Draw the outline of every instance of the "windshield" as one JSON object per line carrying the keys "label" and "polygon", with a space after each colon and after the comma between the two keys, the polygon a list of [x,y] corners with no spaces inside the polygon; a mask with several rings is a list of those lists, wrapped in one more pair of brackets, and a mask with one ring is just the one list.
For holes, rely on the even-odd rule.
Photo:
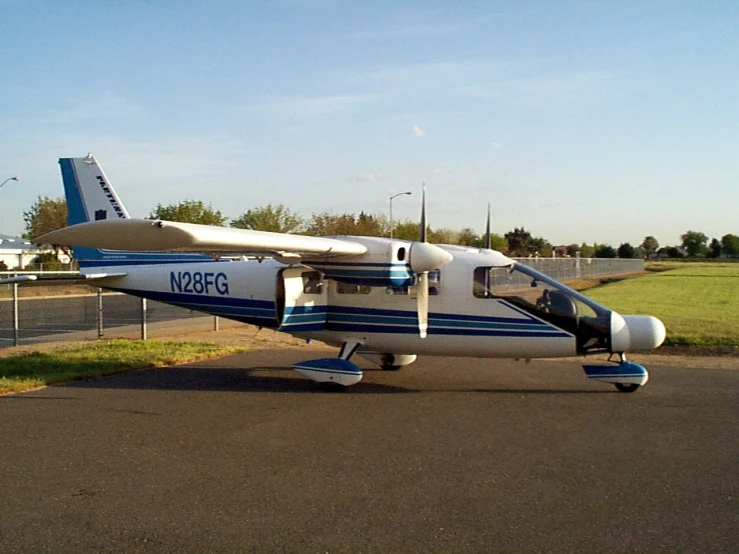
{"label": "windshield", "polygon": [[505,267],[479,267],[475,269],[473,295],[479,298],[493,298],[503,300],[512,304],[539,318],[549,322],[575,335],[577,339],[578,353],[590,353],[608,351],[610,338],[610,310],[598,304],[572,289],[533,269],[518,263]]}

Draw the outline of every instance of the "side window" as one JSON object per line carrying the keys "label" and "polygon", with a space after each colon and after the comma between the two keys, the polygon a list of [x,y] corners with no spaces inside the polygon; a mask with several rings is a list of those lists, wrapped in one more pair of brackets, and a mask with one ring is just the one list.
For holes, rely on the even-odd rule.
{"label": "side window", "polygon": [[436,270],[429,273],[429,294],[430,296],[439,294],[440,288],[441,275],[440,270]]}
{"label": "side window", "polygon": [[[428,278],[429,286],[429,296],[434,296],[439,294],[440,290],[440,270],[435,270],[430,272]],[[402,294],[410,294],[412,298],[415,298],[417,293],[417,286],[416,279],[414,279],[414,284],[410,287],[401,287],[406,291]],[[393,294],[401,294],[397,292]],[[389,290],[392,287],[388,287]],[[387,292],[390,293],[390,290]]]}
{"label": "side window", "polygon": [[526,297],[541,294],[538,281],[519,271],[514,271],[509,267],[479,267],[474,269],[473,280],[473,295],[478,298],[509,297],[507,296]]}
{"label": "side window", "polygon": [[409,295],[409,286],[389,286],[385,288],[387,295]]}
{"label": "side window", "polygon": [[400,247],[397,252],[397,257],[398,261],[403,261],[405,260],[406,252],[406,248],[404,247]]}
{"label": "side window", "polygon": [[369,294],[371,290],[370,286],[357,285],[337,282],[337,292],[340,294]]}
{"label": "side window", "polygon": [[304,272],[301,274],[303,282],[303,292],[306,294],[321,294],[323,290],[323,283],[322,278],[320,272],[316,271],[312,271],[308,272]]}
{"label": "side window", "polygon": [[474,269],[473,278],[473,296],[477,298],[492,298],[492,291],[490,273],[491,268],[487,267],[478,267]]}

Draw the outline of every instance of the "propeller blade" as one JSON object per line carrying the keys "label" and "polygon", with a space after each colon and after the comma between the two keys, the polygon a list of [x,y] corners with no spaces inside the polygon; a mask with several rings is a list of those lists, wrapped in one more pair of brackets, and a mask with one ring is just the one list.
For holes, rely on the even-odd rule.
{"label": "propeller blade", "polygon": [[426,184],[423,180],[422,191],[422,204],[421,208],[420,229],[420,242],[427,243],[427,228],[426,205]]}
{"label": "propeller blade", "polygon": [[485,249],[492,249],[491,226],[491,208],[490,203],[488,203],[487,222],[486,226],[485,245]]}
{"label": "propeller blade", "polygon": [[418,318],[419,334],[420,338],[426,338],[428,327],[428,308],[429,286],[429,272],[422,272],[417,274],[417,306]]}

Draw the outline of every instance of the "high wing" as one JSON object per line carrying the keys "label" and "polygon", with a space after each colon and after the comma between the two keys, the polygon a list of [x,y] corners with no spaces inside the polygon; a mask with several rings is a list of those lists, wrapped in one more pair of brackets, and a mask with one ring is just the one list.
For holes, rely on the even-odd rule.
{"label": "high wing", "polygon": [[35,237],[34,242],[40,244],[62,244],[116,250],[139,251],[178,251],[264,253],[278,256],[285,255],[314,258],[364,254],[367,250],[366,246],[347,239],[307,236],[239,229],[168,221],[126,218],[85,222]]}

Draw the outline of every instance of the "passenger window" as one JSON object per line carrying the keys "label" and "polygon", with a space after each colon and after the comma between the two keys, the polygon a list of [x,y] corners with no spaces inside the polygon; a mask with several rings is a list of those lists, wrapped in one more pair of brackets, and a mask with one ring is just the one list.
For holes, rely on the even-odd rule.
{"label": "passenger window", "polygon": [[[428,282],[429,280],[429,296],[434,296],[439,294],[440,288],[440,269],[429,272]],[[410,292],[411,295],[414,299],[416,296],[416,291],[417,279],[414,278],[414,283]],[[402,287],[407,291],[404,293],[408,295],[409,287]]]}
{"label": "passenger window", "polygon": [[337,292],[340,294],[369,294],[371,290],[371,286],[357,285],[337,282]]}
{"label": "passenger window", "polygon": [[323,289],[323,283],[322,278],[320,272],[316,271],[309,272],[304,272],[301,274],[303,282],[303,292],[306,294],[321,294]]}
{"label": "passenger window", "polygon": [[398,261],[405,261],[406,251],[405,247],[400,247],[397,252],[397,257]]}

